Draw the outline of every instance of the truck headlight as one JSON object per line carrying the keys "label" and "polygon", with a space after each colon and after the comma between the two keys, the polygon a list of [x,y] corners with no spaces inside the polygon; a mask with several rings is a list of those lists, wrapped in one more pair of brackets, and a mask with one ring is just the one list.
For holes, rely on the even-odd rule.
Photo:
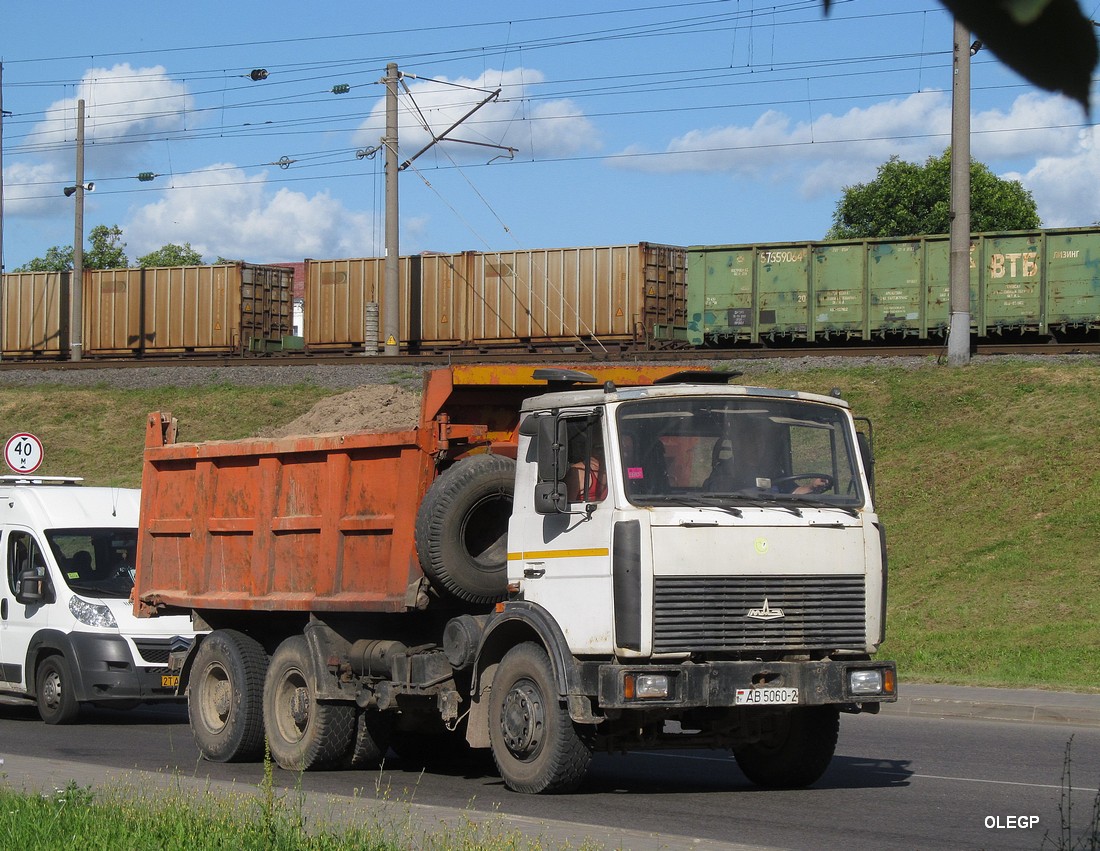
{"label": "truck headlight", "polygon": [[668,699],[670,691],[668,674],[645,674],[627,673],[624,677],[624,698],[629,699]]}
{"label": "truck headlight", "polygon": [[876,695],[893,693],[893,676],[888,676],[889,672],[882,669],[871,669],[869,670],[855,670],[849,671],[849,691],[853,696],[864,695]]}
{"label": "truck headlight", "polygon": [[117,623],[108,606],[101,604],[94,604],[77,596],[72,596],[69,602],[69,610],[79,623],[89,626],[103,628],[117,628]]}

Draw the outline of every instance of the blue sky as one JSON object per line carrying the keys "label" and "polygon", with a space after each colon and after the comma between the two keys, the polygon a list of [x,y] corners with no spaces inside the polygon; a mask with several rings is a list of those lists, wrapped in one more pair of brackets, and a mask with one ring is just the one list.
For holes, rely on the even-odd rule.
{"label": "blue sky", "polygon": [[[382,158],[355,155],[378,144],[384,130],[382,76],[392,60],[406,76],[400,100],[400,154],[406,159],[427,142],[424,121],[438,134],[498,87],[502,92],[454,133],[479,145],[442,142],[400,175],[401,252],[519,249],[657,242],[686,245],[821,239],[845,186],[868,180],[892,154],[917,163],[946,149],[949,140],[952,21],[936,0],[835,0],[827,17],[819,0],[709,0],[664,4],[641,0],[561,0],[553,4],[421,2],[412,4],[263,2],[57,2],[38,5],[0,0],[0,55],[3,95],[4,267],[8,271],[74,238],[73,202],[61,190],[75,181],[76,100],[86,100],[85,178],[97,186],[86,198],[85,233],[98,224],[119,225],[131,260],[167,243],[190,243],[209,261],[220,255],[256,263],[380,255],[383,238]],[[1086,226],[1100,220],[1100,162],[1089,117],[1070,100],[1035,89],[982,50],[972,60],[972,154],[1002,176],[1018,179],[1033,193],[1045,227]],[[1095,18],[1100,0],[1085,0],[1083,12]],[[249,79],[253,68],[268,71],[263,81]],[[511,146],[512,155],[486,145]]]}

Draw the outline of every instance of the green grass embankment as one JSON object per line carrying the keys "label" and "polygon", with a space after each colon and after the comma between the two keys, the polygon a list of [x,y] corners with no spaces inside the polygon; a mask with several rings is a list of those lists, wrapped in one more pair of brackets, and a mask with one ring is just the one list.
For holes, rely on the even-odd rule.
{"label": "green grass embankment", "polygon": [[[1100,689],[1100,498],[1100,365],[1090,359],[1076,362],[994,361],[951,370],[928,361],[918,369],[884,366],[773,372],[750,361],[745,382],[821,392],[839,386],[857,414],[873,419],[877,460],[877,502],[888,532],[890,563],[887,641],[880,655],[897,659],[903,680],[1088,690]],[[233,439],[288,422],[334,391],[313,386],[239,387],[223,386],[142,390],[0,387],[0,436],[31,430],[46,446],[45,474],[82,474],[90,484],[139,486],[146,412],[169,408],[180,420],[184,440]]]}

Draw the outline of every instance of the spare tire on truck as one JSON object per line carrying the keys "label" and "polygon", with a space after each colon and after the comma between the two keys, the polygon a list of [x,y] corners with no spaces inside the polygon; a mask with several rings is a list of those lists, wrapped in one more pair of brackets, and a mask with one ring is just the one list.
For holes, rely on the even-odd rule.
{"label": "spare tire on truck", "polygon": [[507,533],[514,492],[515,460],[500,455],[482,454],[461,459],[441,474],[429,489],[418,512],[416,526],[416,545],[422,569],[437,589],[463,601],[475,603],[491,603],[505,599],[507,591]]}

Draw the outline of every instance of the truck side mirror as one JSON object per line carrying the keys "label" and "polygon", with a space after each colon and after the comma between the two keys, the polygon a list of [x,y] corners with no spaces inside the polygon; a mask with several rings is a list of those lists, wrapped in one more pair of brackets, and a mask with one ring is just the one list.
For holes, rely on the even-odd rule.
{"label": "truck side mirror", "polygon": [[567,427],[565,421],[556,417],[546,416],[537,419],[536,450],[538,462],[538,481],[535,488],[534,499],[535,509],[538,514],[554,514],[568,509],[568,494],[565,479],[569,468],[567,462]]}
{"label": "truck side mirror", "polygon": [[37,605],[45,601],[46,591],[45,587],[46,579],[44,572],[36,568],[29,568],[22,571],[18,577],[18,592],[15,596],[18,603],[29,605]]}

